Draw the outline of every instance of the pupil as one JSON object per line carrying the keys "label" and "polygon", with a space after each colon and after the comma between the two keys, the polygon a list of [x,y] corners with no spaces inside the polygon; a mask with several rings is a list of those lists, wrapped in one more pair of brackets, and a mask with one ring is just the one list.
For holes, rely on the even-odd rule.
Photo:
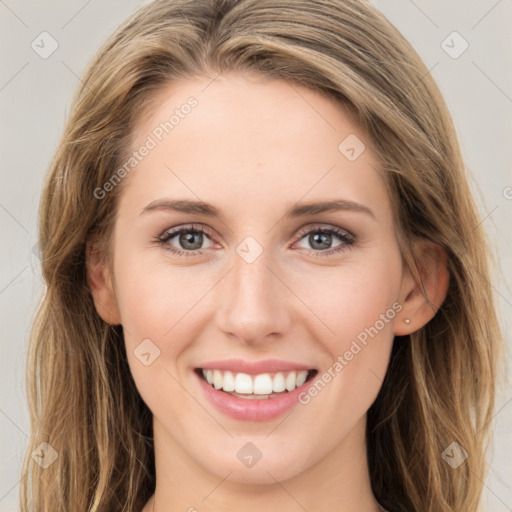
{"label": "pupil", "polygon": [[[318,250],[319,249],[324,249],[329,248],[331,241],[331,235],[327,233],[315,233],[317,234],[310,235],[310,242],[312,247]],[[320,243],[320,247],[315,248],[315,244],[318,242]],[[322,245],[322,241],[323,239],[323,243]]]}
{"label": "pupil", "polygon": [[[195,250],[200,248],[202,244],[202,237],[203,237],[202,233],[182,233],[180,236],[180,243],[182,247],[186,249]],[[196,242],[197,247],[194,247],[194,237],[198,237],[198,243]]]}

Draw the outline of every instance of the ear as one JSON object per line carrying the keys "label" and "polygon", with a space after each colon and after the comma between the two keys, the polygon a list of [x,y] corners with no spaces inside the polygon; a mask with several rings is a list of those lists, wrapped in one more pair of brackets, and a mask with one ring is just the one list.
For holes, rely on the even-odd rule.
{"label": "ear", "polygon": [[[446,297],[449,284],[449,273],[447,267],[447,256],[445,250],[439,245],[424,239],[418,239],[415,244],[413,249],[417,272],[414,277],[408,269],[403,277],[400,301],[403,307],[396,319],[394,329],[394,334],[399,336],[411,334],[427,324],[434,316]],[[405,319],[409,319],[409,323],[405,323]]]}
{"label": "ear", "polygon": [[117,325],[121,324],[121,319],[114,291],[111,273],[103,248],[96,237],[92,237],[87,241],[86,248],[86,263],[87,283],[92,295],[96,309],[101,318],[107,323],[113,325]]}

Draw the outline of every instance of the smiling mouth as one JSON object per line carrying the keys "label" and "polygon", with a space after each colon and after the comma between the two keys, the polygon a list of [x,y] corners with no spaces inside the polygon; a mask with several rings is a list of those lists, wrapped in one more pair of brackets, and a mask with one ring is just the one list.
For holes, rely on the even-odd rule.
{"label": "smiling mouth", "polygon": [[319,372],[315,369],[307,370],[298,370],[264,373],[252,375],[246,373],[223,370],[196,368],[195,371],[197,375],[215,389],[226,393],[238,398],[249,399],[268,399],[280,396],[284,394],[292,391],[302,386],[313,378]]}

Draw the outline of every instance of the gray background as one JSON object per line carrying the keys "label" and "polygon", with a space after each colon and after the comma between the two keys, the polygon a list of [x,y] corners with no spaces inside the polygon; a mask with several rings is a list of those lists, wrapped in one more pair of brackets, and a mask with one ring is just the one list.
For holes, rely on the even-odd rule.
{"label": "gray background", "polygon": [[[2,245],[0,264],[1,365],[0,378],[0,511],[17,511],[21,463],[29,430],[24,380],[25,358],[29,329],[39,297],[43,289],[37,254],[35,250],[37,209],[43,178],[62,130],[71,96],[87,63],[101,43],[121,21],[141,4],[140,0],[74,0],[70,1],[0,0],[0,153],[1,157],[0,218]],[[483,223],[496,250],[499,266],[493,283],[507,340],[508,369],[510,365],[512,295],[510,270],[512,266],[512,175],[510,171],[512,134],[512,69],[511,64],[512,0],[373,0],[374,4],[402,31],[420,54],[442,90],[453,116],[466,160],[475,178],[474,185]],[[499,396],[494,421],[494,441],[490,457],[492,469],[485,485],[484,509],[496,512],[512,511],[512,384],[509,372]],[[46,59],[41,58],[30,46],[44,30],[58,42],[58,49]],[[441,43],[455,30],[469,43],[468,49],[455,59],[445,52]],[[463,41],[453,37],[446,39],[452,53],[461,49]]]}

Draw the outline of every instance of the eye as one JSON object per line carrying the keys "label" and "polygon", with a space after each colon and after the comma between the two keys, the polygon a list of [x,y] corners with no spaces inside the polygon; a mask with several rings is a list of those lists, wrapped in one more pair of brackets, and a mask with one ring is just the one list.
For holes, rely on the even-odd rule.
{"label": "eye", "polygon": [[[203,249],[211,248],[215,246],[206,230],[200,225],[189,225],[167,231],[157,238],[158,243],[165,249],[179,256],[195,256],[204,254]],[[338,253],[352,246],[356,240],[355,236],[344,230],[334,227],[319,226],[312,228],[301,230],[298,239],[300,243],[304,241],[311,245],[311,250],[316,256],[326,257],[334,253]],[[210,245],[203,247],[204,241],[209,241]],[[307,249],[307,247],[299,247]]]}
{"label": "eye", "polygon": [[[159,243],[167,250],[178,255],[191,256],[199,255],[203,253],[203,251],[199,249],[204,249],[203,245],[205,238],[210,241],[211,245],[205,248],[210,247],[214,245],[211,241],[205,229],[201,226],[195,226],[191,225],[167,231],[158,238]],[[176,238],[173,245],[171,241]]]}
{"label": "eye", "polygon": [[305,241],[310,245],[312,251],[318,256],[324,257],[344,250],[351,247],[355,242],[355,236],[346,231],[335,227],[323,227],[310,228],[300,232],[300,242]]}

